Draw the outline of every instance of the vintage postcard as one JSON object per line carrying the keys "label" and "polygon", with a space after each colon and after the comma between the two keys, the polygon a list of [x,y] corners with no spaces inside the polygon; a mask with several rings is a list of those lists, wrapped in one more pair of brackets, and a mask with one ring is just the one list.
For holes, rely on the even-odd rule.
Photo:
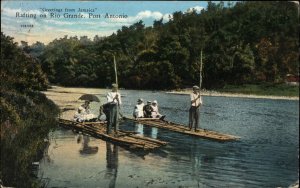
{"label": "vintage postcard", "polygon": [[1,169],[0,173],[1,187],[76,187],[80,188],[113,187],[123,188],[132,187],[202,187],[299,187],[299,3],[292,1],[283,2],[265,1],[111,1],[1,1],[1,105]]}

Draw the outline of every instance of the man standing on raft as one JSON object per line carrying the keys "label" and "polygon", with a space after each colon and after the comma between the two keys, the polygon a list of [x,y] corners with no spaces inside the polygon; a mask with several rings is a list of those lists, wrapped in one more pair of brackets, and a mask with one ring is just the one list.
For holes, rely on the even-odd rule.
{"label": "man standing on raft", "polygon": [[200,107],[202,104],[202,99],[200,95],[200,90],[198,86],[193,86],[193,93],[190,95],[191,99],[191,106],[189,110],[189,129],[192,130],[194,123],[195,125],[195,129],[194,127],[195,132],[196,132],[199,125]]}
{"label": "man standing on raft", "polygon": [[107,93],[107,101],[109,106],[108,107],[109,111],[108,109],[107,126],[107,134],[111,134],[111,130],[113,126],[116,134],[118,130],[118,122],[119,106],[121,103],[121,96],[119,92],[117,91],[118,87],[118,85],[116,84],[112,84],[112,91]]}

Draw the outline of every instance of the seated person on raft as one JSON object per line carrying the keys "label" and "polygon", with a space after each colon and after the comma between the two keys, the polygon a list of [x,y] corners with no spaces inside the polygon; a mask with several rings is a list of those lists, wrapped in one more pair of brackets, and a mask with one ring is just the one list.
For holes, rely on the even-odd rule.
{"label": "seated person on raft", "polygon": [[144,106],[143,99],[138,99],[137,104],[135,106],[133,113],[133,117],[136,118],[143,118],[144,116],[143,108]]}
{"label": "seated person on raft", "polygon": [[95,121],[98,119],[94,117],[96,116],[90,112],[90,105],[89,107],[90,102],[89,101],[85,101],[85,103],[80,106],[74,116],[74,121],[80,122],[89,121]]}
{"label": "seated person on raft", "polygon": [[165,116],[160,114],[158,109],[158,105],[156,100],[155,99],[152,103],[152,105],[151,105],[153,110],[151,114],[152,119],[153,118],[157,118],[164,119],[165,117]]}
{"label": "seated person on raft", "polygon": [[84,113],[89,114],[90,112],[90,108],[89,104],[90,106],[90,101],[85,101],[83,105],[82,103],[81,107],[84,109]]}
{"label": "seated person on raft", "polygon": [[143,108],[144,118],[152,118],[152,115],[153,109],[151,105],[151,101],[147,101],[147,103]]}
{"label": "seated person on raft", "polygon": [[84,116],[83,110],[85,109],[81,107],[80,106],[77,110],[77,111],[74,116],[74,121],[79,122],[83,122],[84,120],[83,116]]}

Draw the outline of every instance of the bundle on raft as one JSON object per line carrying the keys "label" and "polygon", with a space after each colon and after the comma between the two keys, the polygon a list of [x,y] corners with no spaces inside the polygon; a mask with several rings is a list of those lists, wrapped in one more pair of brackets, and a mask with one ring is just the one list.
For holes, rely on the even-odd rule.
{"label": "bundle on raft", "polygon": [[146,137],[138,136],[135,132],[119,130],[117,134],[115,133],[108,135],[106,131],[106,122],[77,122],[64,119],[59,119],[59,122],[60,126],[77,131],[88,134],[94,137],[103,139],[104,140],[109,141],[118,145],[126,147],[130,149],[140,149],[145,151],[149,151],[158,148],[167,144],[167,142],[162,141]]}
{"label": "bundle on raft", "polygon": [[129,120],[131,121],[140,123],[149,126],[168,130],[184,134],[203,138],[221,142],[230,141],[234,141],[240,139],[240,137],[235,136],[216,132],[214,131],[203,129],[198,129],[197,132],[191,130],[186,126],[182,124],[175,123],[163,120],[156,118],[134,118],[124,117],[125,120]]}

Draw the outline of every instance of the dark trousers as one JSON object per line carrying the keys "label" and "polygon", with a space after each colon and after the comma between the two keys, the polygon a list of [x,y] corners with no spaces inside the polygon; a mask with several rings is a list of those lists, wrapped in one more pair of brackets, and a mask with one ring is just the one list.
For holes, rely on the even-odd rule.
{"label": "dark trousers", "polygon": [[107,120],[107,134],[110,134],[112,131],[112,127],[114,127],[114,131],[117,132],[119,126],[118,121],[118,105],[116,104],[109,104],[109,110]]}
{"label": "dark trousers", "polygon": [[189,128],[192,129],[194,124],[195,124],[195,131],[198,128],[199,124],[199,120],[200,112],[199,114],[200,109],[199,107],[191,106],[189,110]]}

